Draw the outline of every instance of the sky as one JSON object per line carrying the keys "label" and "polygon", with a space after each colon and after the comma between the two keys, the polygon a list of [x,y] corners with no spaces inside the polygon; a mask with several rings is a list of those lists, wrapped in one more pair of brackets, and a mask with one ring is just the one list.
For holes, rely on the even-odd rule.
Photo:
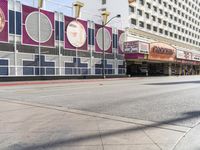
{"label": "sky", "polygon": [[[71,7],[72,6],[73,0],[46,0],[46,9],[48,10],[61,12],[65,14],[66,15],[70,15],[71,17],[72,13],[72,8],[68,8]],[[38,0],[18,0],[23,4],[36,7],[38,6]],[[69,7],[67,7],[68,5]]]}

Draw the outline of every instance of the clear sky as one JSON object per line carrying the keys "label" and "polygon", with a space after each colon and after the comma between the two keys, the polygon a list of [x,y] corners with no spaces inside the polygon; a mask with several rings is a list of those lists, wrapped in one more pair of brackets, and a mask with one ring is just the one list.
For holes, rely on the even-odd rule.
{"label": "clear sky", "polygon": [[[48,10],[62,12],[66,15],[72,15],[72,8],[68,8],[71,7],[72,6],[73,0],[46,0],[46,9]],[[38,6],[38,0],[18,0],[23,4],[36,7]],[[68,5],[69,7],[67,7]]]}

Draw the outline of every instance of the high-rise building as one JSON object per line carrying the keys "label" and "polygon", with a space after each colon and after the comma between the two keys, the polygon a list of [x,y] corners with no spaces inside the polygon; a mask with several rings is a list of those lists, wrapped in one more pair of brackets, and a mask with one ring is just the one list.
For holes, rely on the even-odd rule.
{"label": "high-rise building", "polygon": [[[89,11],[89,6],[98,11],[95,13],[99,15],[101,9],[106,9],[111,13],[111,17],[118,13],[122,13],[122,18],[121,20],[123,29],[126,31],[126,37],[125,50],[127,62],[128,73],[135,75],[142,74],[162,75],[181,74],[199,74],[200,46],[200,13],[199,15],[200,7],[200,0],[130,0],[124,1],[116,0],[118,1],[108,0],[95,1],[93,3],[82,0],[87,4],[85,9]],[[96,5],[97,1],[99,5]]]}

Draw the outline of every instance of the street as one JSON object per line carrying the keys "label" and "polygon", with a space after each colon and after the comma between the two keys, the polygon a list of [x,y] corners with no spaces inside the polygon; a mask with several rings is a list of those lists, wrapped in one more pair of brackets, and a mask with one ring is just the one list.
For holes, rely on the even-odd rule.
{"label": "street", "polygon": [[[182,133],[171,143],[173,143],[170,147],[164,146],[158,146],[159,149],[172,149],[176,147],[182,137],[187,134],[188,130],[191,130],[200,124],[200,103],[199,99],[200,83],[200,76],[190,76],[178,77],[164,77],[132,78],[88,80],[66,81],[68,80],[54,81],[46,81],[42,82],[34,81],[27,84],[25,82],[17,83],[0,83],[0,98],[1,102],[7,102],[13,105],[26,105],[25,110],[34,107],[48,107],[49,109],[53,108],[56,110],[63,110],[69,113],[81,114],[87,116],[98,117],[105,119],[120,120],[132,119],[131,123],[147,125],[145,123],[138,123],[138,121],[153,123],[152,126],[147,123],[149,128],[154,127],[158,127],[164,125],[172,125],[173,131],[179,131],[176,135]],[[5,147],[12,149],[8,143],[4,143],[6,139],[1,137],[0,142]],[[3,113],[0,112],[0,117],[1,124],[6,123],[6,118]],[[56,120],[55,124],[59,122],[58,118],[62,118],[63,116],[57,114]],[[0,135],[3,134],[9,135],[7,132],[6,134],[1,126]],[[143,148],[136,148],[138,149],[157,149],[155,148]],[[42,113],[38,113],[34,115],[42,116]],[[118,117],[123,119],[113,119],[112,117]],[[26,128],[31,128],[30,122]],[[55,117],[56,113],[49,113]],[[51,129],[49,125],[45,124],[44,129],[46,125]],[[22,142],[15,138],[15,141]],[[171,129],[170,127],[166,127],[166,129]],[[39,147],[35,147],[34,149],[39,149]],[[81,122],[78,123],[81,127]],[[141,130],[145,130],[146,129],[141,128]],[[31,149],[30,147],[24,149]],[[56,125],[52,128],[55,129]],[[35,127],[37,129],[37,123]]]}

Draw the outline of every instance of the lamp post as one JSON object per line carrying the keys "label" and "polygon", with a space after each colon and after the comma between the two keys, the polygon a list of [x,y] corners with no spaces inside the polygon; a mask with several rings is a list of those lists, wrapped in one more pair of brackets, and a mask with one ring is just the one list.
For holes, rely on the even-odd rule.
{"label": "lamp post", "polygon": [[39,65],[38,63],[39,71],[38,73],[40,77],[41,73],[41,46],[40,42],[41,38],[40,40],[41,36],[40,38],[41,34],[41,13],[40,15],[41,11],[41,8],[43,8],[44,1],[42,0],[38,0],[38,4],[39,14],[39,26],[38,24],[39,28],[38,32],[39,34],[38,40],[39,42],[38,52],[39,58],[38,59]]}
{"label": "lamp post", "polygon": [[101,13],[103,19],[102,20],[102,47],[103,55],[103,59],[102,66],[103,64],[102,69],[102,76],[105,80],[106,76],[105,69],[105,42],[104,44],[105,40],[105,33],[104,35],[105,26],[114,19],[116,18],[120,18],[122,16],[119,14],[113,17],[109,20],[108,21],[108,16],[111,14],[107,11],[103,11],[102,14]]}
{"label": "lamp post", "polygon": [[75,11],[75,17],[76,19],[80,17],[80,11],[83,6],[84,8],[84,3],[77,1],[73,4]]}
{"label": "lamp post", "polygon": [[[76,22],[77,20],[80,16],[81,8],[84,7],[84,3],[77,1],[73,4],[74,9],[74,13],[75,13],[74,17],[76,18]],[[75,65],[76,69],[75,67],[76,75],[78,72],[78,60],[77,62],[78,55],[77,46],[76,49],[76,60]]]}

